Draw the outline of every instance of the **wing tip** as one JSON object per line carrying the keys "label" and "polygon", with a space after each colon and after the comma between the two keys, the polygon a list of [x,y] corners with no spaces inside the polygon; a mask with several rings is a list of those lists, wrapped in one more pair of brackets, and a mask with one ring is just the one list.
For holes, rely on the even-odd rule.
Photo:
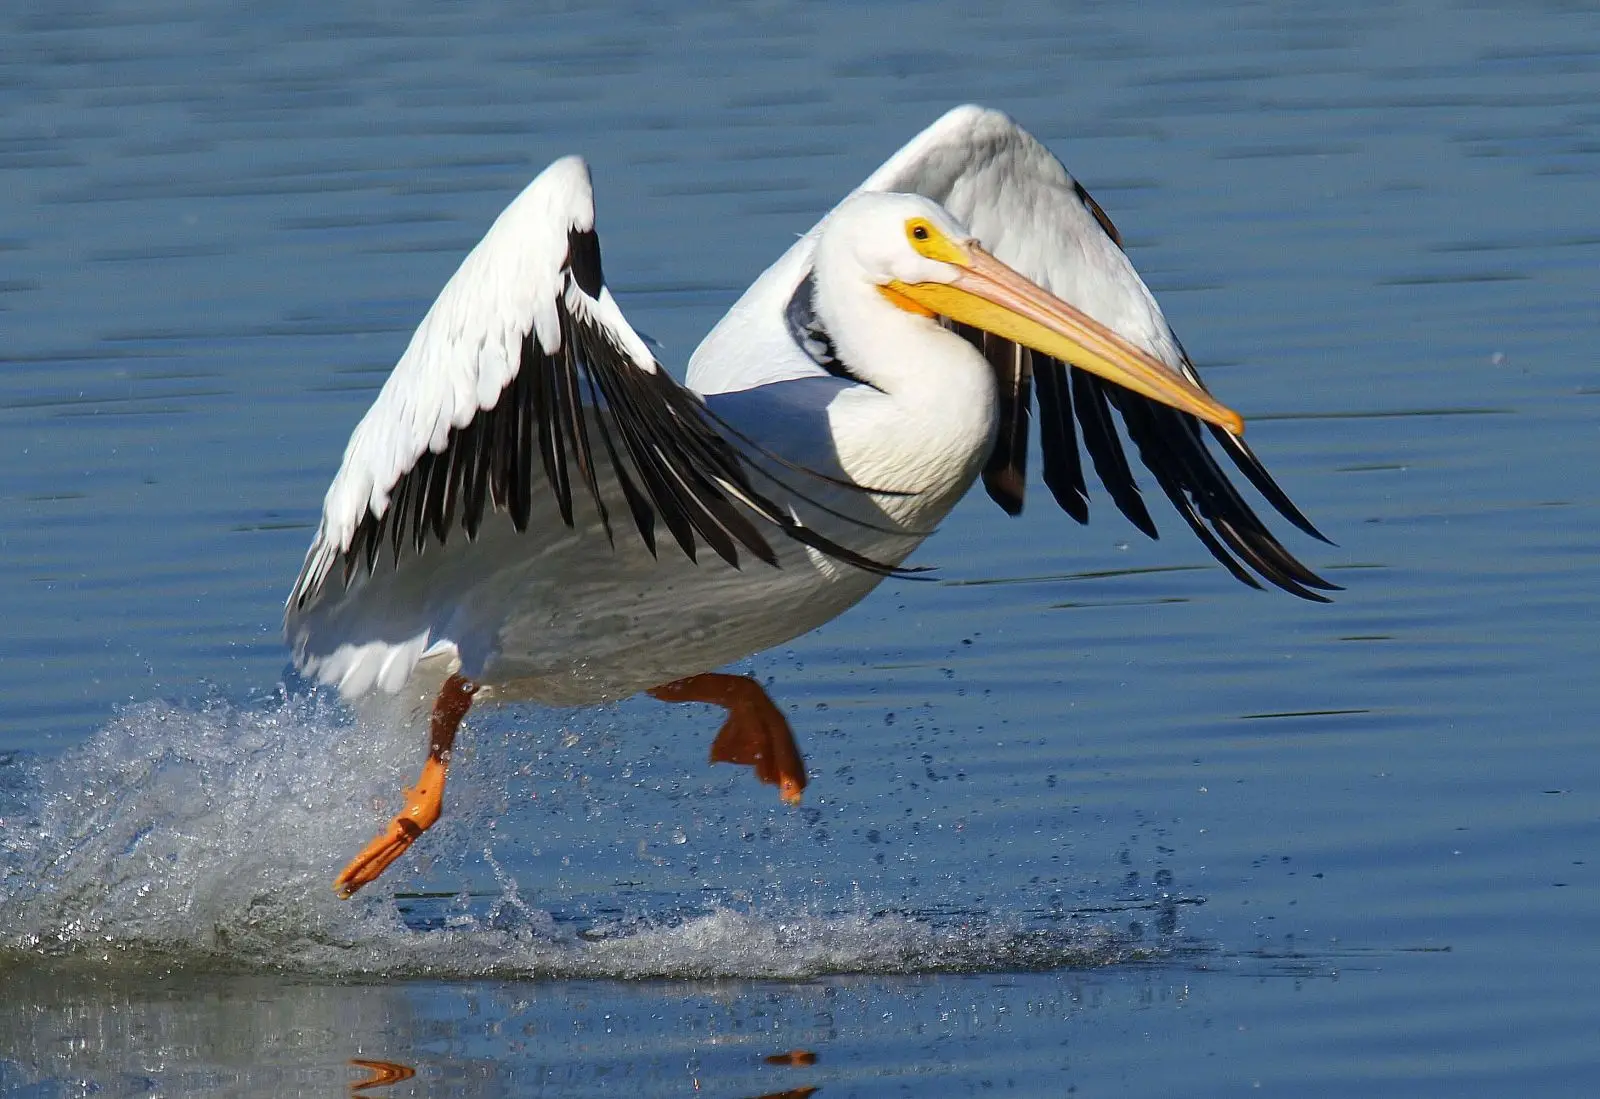
{"label": "wing tip", "polygon": [[569,186],[576,185],[584,194],[592,193],[592,175],[586,159],[581,154],[568,154],[553,161],[536,177],[530,187],[543,181],[549,184],[565,183]]}

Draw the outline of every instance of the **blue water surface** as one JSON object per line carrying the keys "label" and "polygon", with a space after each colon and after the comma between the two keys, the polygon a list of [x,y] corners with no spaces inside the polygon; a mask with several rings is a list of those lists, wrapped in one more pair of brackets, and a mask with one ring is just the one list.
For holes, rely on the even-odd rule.
{"label": "blue water surface", "polygon": [[[1600,750],[1596,746],[1600,409],[1600,14],[1581,4],[1134,5],[773,3],[656,5],[189,5],[141,0],[0,11],[0,1040],[0,1095],[339,1094],[383,1061],[415,1074],[364,1094],[1065,1095],[1588,1095],[1600,1060]],[[577,151],[592,163],[609,284],[674,370],[749,280],[905,139],[963,100],[1004,108],[1048,143],[1096,195],[1213,388],[1247,416],[1252,444],[1335,547],[1281,530],[1288,546],[1345,589],[1329,607],[1244,589],[1213,564],[1145,478],[1161,541],[1145,541],[1097,490],[1081,529],[1036,494],[1014,521],[977,493],[918,554],[938,583],[890,582],[836,623],[744,664],[789,712],[813,774],[803,808],[789,810],[740,768],[706,766],[713,712],[640,700],[582,712],[510,707],[474,715],[452,771],[447,820],[381,883],[345,904],[326,883],[387,814],[423,748],[403,722],[353,714],[288,677],[279,615],[345,440],[437,290],[501,207],[550,159]]]}

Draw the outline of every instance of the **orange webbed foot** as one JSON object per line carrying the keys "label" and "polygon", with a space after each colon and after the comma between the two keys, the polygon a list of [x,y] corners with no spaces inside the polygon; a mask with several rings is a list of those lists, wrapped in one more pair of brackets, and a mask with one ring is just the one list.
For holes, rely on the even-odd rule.
{"label": "orange webbed foot", "polygon": [[375,880],[412,845],[415,839],[435,823],[440,815],[442,800],[442,782],[430,799],[420,786],[409,789],[407,809],[392,820],[386,832],[375,838],[346,866],[333,883],[333,889],[342,899],[348,899],[359,889]]}
{"label": "orange webbed foot", "polygon": [[342,899],[347,899],[360,889],[375,880],[410,847],[413,841],[439,820],[451,749],[457,730],[468,710],[477,687],[460,675],[453,675],[446,680],[435,702],[430,725],[429,754],[417,783],[406,791],[405,808],[390,823],[388,829],[373,840],[346,866],[333,883],[333,889]]}
{"label": "orange webbed foot", "polygon": [[721,727],[710,751],[709,758],[711,763],[728,763],[753,767],[759,782],[777,787],[781,800],[790,805],[800,804],[807,780],[802,759],[787,722],[778,714],[778,723],[774,725],[770,715],[735,711]]}
{"label": "orange webbed foot", "polygon": [[800,804],[807,780],[804,764],[789,723],[761,685],[748,677],[706,672],[654,688],[649,693],[659,700],[673,702],[692,701],[724,706],[729,715],[714,740],[709,757],[712,763],[726,762],[753,767],[760,782],[778,787],[780,798],[789,805]]}

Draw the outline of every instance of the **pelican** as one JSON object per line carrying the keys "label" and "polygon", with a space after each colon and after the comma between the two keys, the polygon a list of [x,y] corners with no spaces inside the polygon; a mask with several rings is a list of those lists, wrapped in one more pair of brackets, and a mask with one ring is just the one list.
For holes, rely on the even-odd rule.
{"label": "pelican", "polygon": [[1285,550],[1232,485],[1209,448],[1218,447],[1285,519],[1322,539],[1242,440],[1242,418],[1209,394],[1099,205],[1046,148],[1003,113],[966,105],[944,115],[887,161],[757,279],[690,357],[685,385],[674,381],[624,316],[604,278],[589,171],[577,156],[555,161],[509,204],[447,283],[350,439],[286,610],[285,632],[299,670],[350,699],[407,688],[432,701],[427,758],[399,813],[333,883],[345,898],[375,879],[438,819],[455,732],[474,701],[524,700],[573,707],[634,696],[715,703],[728,711],[710,758],[750,766],[788,802],[799,801],[807,776],[787,720],[756,681],[715,669],[808,632],[845,611],[886,578],[920,573],[903,562],[978,479],[1006,513],[1023,510],[1030,410],[1036,390],[1045,487],[1080,524],[1089,516],[1077,434],[1116,506],[1145,534],[1156,536],[1111,418],[1115,408],[1148,471],[1199,539],[1240,581],[1322,601],[1333,587]]}

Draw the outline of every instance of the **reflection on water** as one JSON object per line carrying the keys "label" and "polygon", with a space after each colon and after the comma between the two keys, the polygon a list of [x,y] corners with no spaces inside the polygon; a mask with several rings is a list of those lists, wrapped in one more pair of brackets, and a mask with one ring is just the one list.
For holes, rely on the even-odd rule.
{"label": "reflection on water", "polygon": [[814,1065],[817,1061],[816,1053],[808,1050],[794,1049],[782,1053],[769,1055],[764,1059],[767,1064],[797,1066],[805,1066]]}
{"label": "reflection on water", "polygon": [[309,984],[269,977],[182,972],[143,976],[74,967],[23,971],[7,990],[34,1005],[26,1018],[0,1013],[0,1089],[7,1095],[53,1094],[90,1084],[101,1094],[334,1094],[347,1088],[364,1095],[598,1095],[692,1093],[753,1096],[876,1086],[883,1069],[914,1049],[921,1073],[974,1082],[1034,1059],[1044,1069],[1077,1018],[1184,1000],[1183,979],[1151,973],[1131,990],[1056,978],[947,978],[939,982],[846,978],[782,985],[675,982],[607,986],[586,982]]}
{"label": "reflection on water", "polygon": [[386,1087],[413,1078],[416,1074],[415,1068],[392,1061],[372,1060],[352,1057],[350,1064],[368,1071],[369,1076],[365,1079],[354,1082],[349,1086],[352,1093],[358,1093],[382,1087]]}
{"label": "reflection on water", "polygon": [[1148,966],[1051,974],[994,974],[921,978],[838,977],[796,982],[388,981],[341,984],[204,969],[141,971],[78,964],[31,966],[8,974],[7,999],[30,1005],[27,1012],[0,1012],[0,1093],[10,1096],[181,1094],[300,1095],[603,1096],[677,1094],[768,1096],[822,1088],[825,1094],[876,1094],[897,1083],[946,1095],[995,1090],[1045,1094],[1068,1093],[1098,1079],[1136,1078],[1153,1094],[1183,1094],[1186,1065],[1161,1056],[1191,1025],[1205,1035],[1200,1047],[1227,1051],[1253,1028],[1256,1008],[1240,1009],[1241,996],[1291,1017],[1302,1033],[1289,1043],[1291,1055],[1306,1056],[1344,1032],[1336,1013],[1351,982],[1399,969],[1426,980],[1439,974],[1427,955],[1275,951],[1231,960],[1210,958],[1206,968]]}

